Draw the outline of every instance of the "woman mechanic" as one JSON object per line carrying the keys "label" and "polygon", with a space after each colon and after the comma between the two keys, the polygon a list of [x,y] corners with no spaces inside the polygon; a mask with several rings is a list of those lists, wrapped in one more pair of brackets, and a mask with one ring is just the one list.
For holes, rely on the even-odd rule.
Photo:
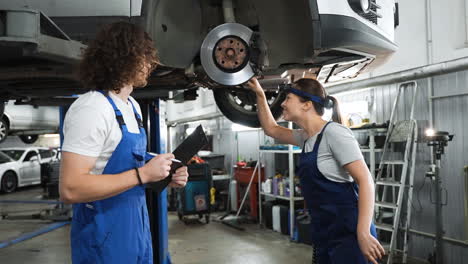
{"label": "woman mechanic", "polygon": [[[311,236],[315,247],[316,261],[320,264],[354,264],[375,263],[384,255],[385,251],[376,238],[376,231],[372,222],[374,203],[374,187],[371,175],[364,161],[357,142],[350,130],[341,124],[341,118],[337,101],[334,97],[327,95],[325,89],[316,79],[300,79],[286,86],[286,98],[282,104],[284,120],[291,121],[303,129],[289,129],[278,125],[272,115],[267,103],[264,91],[256,78],[252,78],[247,84],[256,95],[259,120],[266,134],[285,143],[301,146],[303,150],[296,173],[299,177],[303,194],[311,215]],[[333,108],[332,121],[328,122],[322,118],[325,109]]]}

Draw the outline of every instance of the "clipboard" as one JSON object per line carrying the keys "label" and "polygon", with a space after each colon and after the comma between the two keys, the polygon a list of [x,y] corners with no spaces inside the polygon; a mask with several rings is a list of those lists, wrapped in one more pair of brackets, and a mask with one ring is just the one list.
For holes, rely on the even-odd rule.
{"label": "clipboard", "polygon": [[164,179],[160,181],[147,184],[147,187],[159,192],[166,188],[172,180],[172,174],[179,168],[187,165],[191,158],[195,155],[208,143],[208,139],[201,125],[199,125],[192,134],[189,135],[172,153],[174,154],[175,158],[181,161],[181,163],[173,162],[171,166],[171,170],[169,176]]}

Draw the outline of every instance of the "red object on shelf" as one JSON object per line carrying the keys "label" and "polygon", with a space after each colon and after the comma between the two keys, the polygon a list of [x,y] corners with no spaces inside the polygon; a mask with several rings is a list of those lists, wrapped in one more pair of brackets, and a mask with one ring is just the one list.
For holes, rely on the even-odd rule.
{"label": "red object on shelf", "polygon": [[240,161],[236,163],[237,167],[244,167],[248,164],[245,162]]}
{"label": "red object on shelf", "polygon": [[[238,208],[242,201],[243,195],[241,195],[239,191],[241,188],[241,186],[246,188],[250,181],[254,171],[255,167],[236,167],[234,171],[234,176],[237,182],[237,186]],[[250,214],[253,219],[258,219],[258,169],[255,173],[253,181],[249,192]],[[265,181],[265,171],[262,167],[260,171],[261,173],[261,182]]]}

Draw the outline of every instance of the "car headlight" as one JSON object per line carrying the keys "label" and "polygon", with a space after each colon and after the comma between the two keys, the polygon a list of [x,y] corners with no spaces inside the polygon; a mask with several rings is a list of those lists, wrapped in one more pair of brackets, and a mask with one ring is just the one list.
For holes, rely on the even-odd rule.
{"label": "car headlight", "polygon": [[368,13],[370,9],[371,5],[370,0],[348,0],[349,3],[354,10],[360,12]]}

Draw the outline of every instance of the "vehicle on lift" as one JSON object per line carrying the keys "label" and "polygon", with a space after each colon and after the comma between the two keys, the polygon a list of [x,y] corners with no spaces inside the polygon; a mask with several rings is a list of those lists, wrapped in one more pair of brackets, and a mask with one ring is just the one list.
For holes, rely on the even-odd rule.
{"label": "vehicle on lift", "polygon": [[[29,0],[19,1],[0,0],[0,100],[15,99],[33,104],[66,104],[67,96],[85,92],[73,74],[73,65],[79,61],[82,48],[95,36],[97,28],[106,23],[125,20],[141,25],[153,38],[163,66],[158,67],[152,74],[147,88],[136,90],[133,95],[137,98],[169,98],[171,90],[187,99],[195,99],[198,87],[205,87],[213,90],[216,103],[224,115],[233,121],[250,126],[260,126],[256,114],[255,95],[242,85],[254,75],[263,75],[262,83],[271,109],[276,118],[281,115],[281,102],[284,96],[278,85],[292,79],[302,77],[314,77],[325,83],[330,83],[356,77],[360,73],[370,71],[385,62],[397,48],[394,42],[394,29],[398,24],[398,5],[392,0],[297,0],[293,1],[275,0],[163,0],[119,1],[103,0],[92,3],[92,10],[84,1],[63,1]],[[30,9],[24,11],[24,4]]]}
{"label": "vehicle on lift", "polygon": [[10,193],[15,191],[19,187],[40,184],[44,168],[44,166],[56,159],[56,150],[47,148],[37,147],[32,147],[28,148],[0,148],[0,190],[5,193]]}
{"label": "vehicle on lift", "polygon": [[0,143],[4,141],[10,135],[17,135],[25,144],[31,144],[37,141],[39,134],[58,133],[59,125],[59,107],[43,106],[37,107],[30,105],[22,104],[24,105],[15,105],[14,101],[11,100],[6,103],[3,115],[0,120]]}

